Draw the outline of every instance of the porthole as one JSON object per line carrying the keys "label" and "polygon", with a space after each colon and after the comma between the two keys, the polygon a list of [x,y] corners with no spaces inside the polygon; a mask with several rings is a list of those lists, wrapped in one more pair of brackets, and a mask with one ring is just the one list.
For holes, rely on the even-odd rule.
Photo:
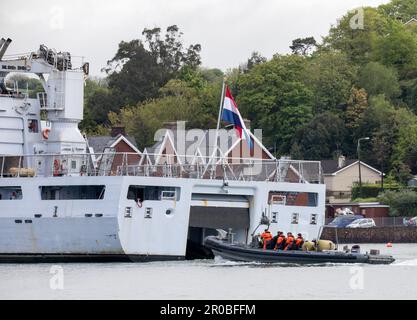
{"label": "porthole", "polygon": [[166,212],[167,217],[168,216],[172,216],[174,212],[174,209],[167,209]]}

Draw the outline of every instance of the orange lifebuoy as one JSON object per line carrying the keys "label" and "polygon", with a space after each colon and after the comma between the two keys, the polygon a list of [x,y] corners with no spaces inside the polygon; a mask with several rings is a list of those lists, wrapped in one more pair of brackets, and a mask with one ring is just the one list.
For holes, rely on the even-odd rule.
{"label": "orange lifebuoy", "polygon": [[49,136],[49,132],[52,130],[50,128],[46,128],[42,130],[42,137],[47,140]]}
{"label": "orange lifebuoy", "polygon": [[60,163],[58,159],[56,159],[54,160],[53,169],[54,167],[53,171],[53,175],[55,176],[58,176],[60,173]]}

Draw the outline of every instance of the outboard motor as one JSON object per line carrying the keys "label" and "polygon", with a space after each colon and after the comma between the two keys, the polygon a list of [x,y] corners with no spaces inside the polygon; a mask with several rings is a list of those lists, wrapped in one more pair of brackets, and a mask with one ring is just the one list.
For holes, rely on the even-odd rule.
{"label": "outboard motor", "polygon": [[260,222],[260,225],[267,225],[269,228],[270,222],[269,218],[265,215],[262,215]]}
{"label": "outboard motor", "polygon": [[358,245],[353,245],[351,249],[351,252],[354,253],[360,253],[360,246]]}
{"label": "outboard motor", "polygon": [[233,244],[234,240],[234,237],[235,233],[232,233],[232,228],[229,228],[227,234],[227,241],[232,244]]}
{"label": "outboard motor", "polygon": [[259,248],[260,239],[258,235],[253,235],[252,238],[252,242],[251,240],[250,247],[253,248]]}

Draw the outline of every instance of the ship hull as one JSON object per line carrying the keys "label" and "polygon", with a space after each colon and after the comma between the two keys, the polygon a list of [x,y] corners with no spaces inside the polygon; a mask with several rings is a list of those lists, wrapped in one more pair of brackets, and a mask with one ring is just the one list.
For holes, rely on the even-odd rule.
{"label": "ship hull", "polygon": [[[238,241],[247,242],[249,238],[250,232],[256,228],[268,204],[268,193],[275,190],[315,191],[324,199],[324,185],[314,185],[291,183],[248,181],[230,181],[226,193],[222,181],[211,180],[150,177],[120,176],[68,177],[5,178],[0,180],[0,187],[9,188],[20,187],[22,192],[22,198],[13,200],[7,199],[0,200],[0,262],[18,263],[23,262],[138,262],[186,259],[187,240],[195,229],[205,231],[231,227],[234,223],[233,231]],[[270,206],[269,211],[279,211],[281,223],[272,223],[270,227],[272,231],[287,230],[294,232],[310,232],[310,237],[317,237],[318,231],[324,220],[324,201],[320,201],[316,207],[286,207],[282,205]],[[42,187],[95,186],[105,186],[104,196],[99,199],[61,199],[65,194],[55,195],[54,199],[40,197]],[[132,185],[147,188],[174,188],[178,195],[178,199],[145,199],[140,205],[128,197],[129,189]],[[299,224],[291,223],[292,213],[296,209],[301,219]],[[316,213],[319,217],[317,224],[309,224],[311,212]]]}
{"label": "ship hull", "polygon": [[99,263],[132,262],[141,262],[164,261],[173,261],[184,260],[184,256],[172,256],[150,255],[138,255],[116,254],[107,254],[105,253],[99,254],[33,254],[16,253],[18,254],[0,254],[0,263]]}

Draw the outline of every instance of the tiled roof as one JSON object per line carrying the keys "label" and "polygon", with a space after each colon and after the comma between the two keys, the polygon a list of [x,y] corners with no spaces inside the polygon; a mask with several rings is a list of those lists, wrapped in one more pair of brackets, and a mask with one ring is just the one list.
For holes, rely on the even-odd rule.
{"label": "tiled roof", "polygon": [[[118,135],[114,137],[110,136],[92,136],[87,138],[89,147],[93,148],[95,154],[96,153],[103,153],[105,148],[110,146],[122,135]],[[126,139],[136,147],[137,147],[134,137],[126,136],[124,136]]]}
{"label": "tiled roof", "polygon": [[[358,161],[357,159],[346,159],[345,161],[345,165],[341,167],[338,166],[338,160],[321,160],[321,163],[324,175],[325,174],[332,174]],[[361,163],[363,163],[362,160]]]}

